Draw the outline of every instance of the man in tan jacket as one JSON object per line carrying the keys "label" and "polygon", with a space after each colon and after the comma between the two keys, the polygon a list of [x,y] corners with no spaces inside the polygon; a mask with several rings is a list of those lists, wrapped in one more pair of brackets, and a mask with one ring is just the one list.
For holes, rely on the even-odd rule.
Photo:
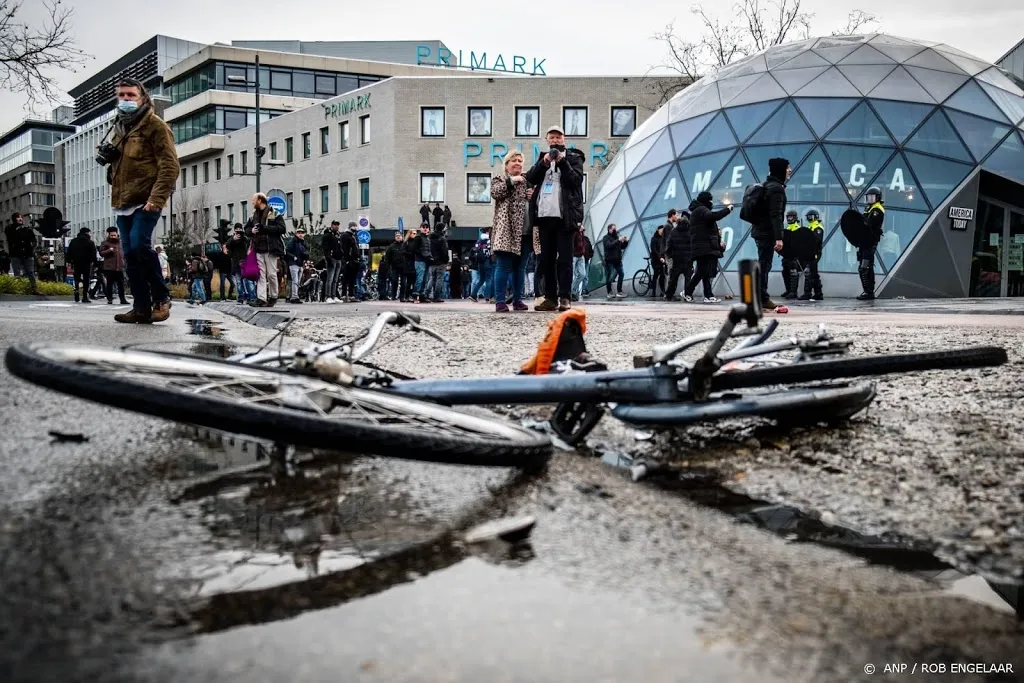
{"label": "man in tan jacket", "polygon": [[118,112],[113,125],[110,143],[100,146],[97,151],[97,162],[108,166],[107,178],[111,186],[111,203],[115,213],[129,281],[135,299],[132,311],[114,316],[117,322],[141,324],[165,321],[169,316],[171,304],[169,291],[162,276],[159,258],[153,249],[152,235],[164,207],[172,194],[180,170],[173,137],[169,126],[154,113],[148,93],[140,82],[129,78],[119,80],[116,90]]}

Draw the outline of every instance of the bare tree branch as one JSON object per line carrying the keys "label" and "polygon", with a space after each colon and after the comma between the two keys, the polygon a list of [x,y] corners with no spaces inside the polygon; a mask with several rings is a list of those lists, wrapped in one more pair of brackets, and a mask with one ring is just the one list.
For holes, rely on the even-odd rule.
{"label": "bare tree branch", "polygon": [[48,17],[46,21],[33,25],[20,21],[17,16],[22,7],[22,0],[0,0],[0,90],[22,93],[27,97],[26,109],[32,111],[59,98],[60,92],[53,75],[53,71],[74,71],[90,57],[78,48],[73,34],[71,21],[73,10],[62,6],[61,0],[43,0]]}
{"label": "bare tree branch", "polygon": [[860,10],[854,10],[849,13],[845,27],[838,31],[832,33],[832,35],[853,35],[870,32],[876,32],[880,29],[876,15]]}

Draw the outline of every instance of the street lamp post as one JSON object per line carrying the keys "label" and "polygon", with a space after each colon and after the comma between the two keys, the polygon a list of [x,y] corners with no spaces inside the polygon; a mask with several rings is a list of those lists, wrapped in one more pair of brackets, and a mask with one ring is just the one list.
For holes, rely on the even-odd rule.
{"label": "street lamp post", "polygon": [[255,92],[256,123],[255,126],[255,166],[256,192],[261,192],[261,165],[265,150],[261,145],[260,130],[260,75],[259,70],[260,66],[259,55],[255,55],[255,72],[256,76],[254,82],[239,76],[229,76],[227,80],[232,83],[236,83],[243,84],[248,87],[255,87]]}

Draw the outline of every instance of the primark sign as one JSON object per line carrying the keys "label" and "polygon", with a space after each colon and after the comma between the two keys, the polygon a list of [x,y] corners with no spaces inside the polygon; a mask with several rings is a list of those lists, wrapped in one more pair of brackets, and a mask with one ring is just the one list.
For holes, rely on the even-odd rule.
{"label": "primark sign", "polygon": [[493,53],[470,51],[464,55],[462,49],[455,52],[440,46],[435,52],[430,45],[416,45],[416,65],[425,65],[467,69],[473,71],[479,71],[533,75],[547,75],[544,66],[546,58],[526,57],[512,54],[510,60],[506,60],[505,56],[499,53]]}
{"label": "primark sign", "polygon": [[337,102],[322,104],[325,114],[325,119],[334,119],[347,116],[355,112],[365,110],[370,108],[370,99],[372,92],[361,95]]}

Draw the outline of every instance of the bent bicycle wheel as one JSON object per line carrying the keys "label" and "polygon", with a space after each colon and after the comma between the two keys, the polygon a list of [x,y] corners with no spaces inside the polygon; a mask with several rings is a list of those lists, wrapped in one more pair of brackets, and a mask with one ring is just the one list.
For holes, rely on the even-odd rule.
{"label": "bent bicycle wheel", "polygon": [[802,362],[770,367],[758,367],[748,370],[720,373],[712,377],[711,388],[713,392],[735,389],[788,384],[798,384],[837,379],[934,370],[977,368],[1001,365],[1007,361],[1006,350],[996,347],[974,347],[930,352],[858,357]]}
{"label": "bent bicycle wheel", "polygon": [[31,342],[11,347],[6,354],[6,366],[13,375],[44,387],[108,405],[158,417],[300,446],[407,459],[468,465],[525,467],[539,464],[551,454],[550,438],[501,421],[462,413],[435,404],[388,393],[347,387],[275,370],[186,355]]}
{"label": "bent bicycle wheel", "polygon": [[657,426],[681,426],[743,416],[757,416],[792,424],[799,422],[806,424],[846,419],[866,408],[873,400],[876,393],[874,383],[865,382],[854,385],[817,387],[755,392],[739,395],[732,394],[714,395],[706,402],[689,402],[636,405],[619,405],[611,412],[616,418],[634,425]]}

